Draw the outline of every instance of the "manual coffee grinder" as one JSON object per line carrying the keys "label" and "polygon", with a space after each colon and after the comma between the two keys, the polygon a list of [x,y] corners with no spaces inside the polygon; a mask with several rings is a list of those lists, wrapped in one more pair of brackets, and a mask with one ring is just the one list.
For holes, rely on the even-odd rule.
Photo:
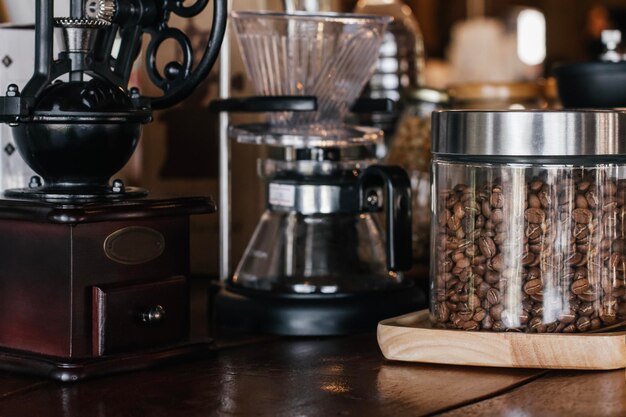
{"label": "manual coffee grinder", "polygon": [[[53,0],[36,0],[35,73],[20,92],[17,85],[9,85],[5,97],[0,97],[0,119],[12,126],[17,147],[23,158],[39,176],[32,178],[28,188],[8,190],[0,203],[0,368],[49,376],[61,380],[73,380],[95,375],[145,367],[167,360],[206,351],[208,341],[192,342],[189,330],[189,215],[214,212],[214,203],[206,197],[168,198],[149,198],[143,189],[127,187],[118,179],[109,184],[109,178],[125,165],[137,145],[142,123],[150,122],[152,110],[171,106],[185,98],[208,74],[216,59],[225,30],[226,0],[213,0],[212,32],[201,60],[194,67],[192,43],[181,30],[167,26],[171,13],[187,18],[198,15],[210,2],[202,0],[186,7],[180,1],[127,0],[71,1],[72,18],[53,18]],[[138,90],[127,88],[132,65],[139,54],[143,37],[149,38],[146,53],[146,66],[151,82],[164,93],[158,97],[141,96]],[[156,64],[159,47],[166,41],[175,41],[182,51],[182,62],[169,62],[161,72]],[[57,59],[53,59],[53,29],[61,33],[64,45]]]}
{"label": "manual coffee grinder", "polygon": [[[273,13],[267,12],[233,12],[231,17],[247,71],[258,97],[227,100],[219,106],[222,111],[270,111],[268,123],[231,126],[229,135],[242,143],[267,145],[269,157],[259,161],[259,170],[267,185],[267,207],[234,274],[226,283],[216,300],[218,323],[225,327],[291,335],[326,335],[351,333],[373,328],[380,319],[414,310],[425,303],[425,298],[401,272],[411,266],[410,184],[406,173],[398,167],[374,165],[376,147],[382,139],[382,132],[374,128],[347,125],[343,120],[372,73],[388,17],[341,14]],[[374,213],[386,210],[386,239]]]}

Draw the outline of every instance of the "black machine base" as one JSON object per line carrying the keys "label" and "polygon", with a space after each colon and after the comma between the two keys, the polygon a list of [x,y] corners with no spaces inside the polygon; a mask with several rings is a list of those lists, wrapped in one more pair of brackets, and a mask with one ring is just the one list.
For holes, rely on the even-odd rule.
{"label": "black machine base", "polygon": [[216,318],[218,325],[223,328],[236,331],[241,330],[292,336],[325,336],[350,334],[375,330],[378,321],[427,307],[427,296],[420,288],[413,286],[391,290],[339,295],[329,294],[300,295],[294,294],[279,294],[262,291],[248,290],[227,286],[218,293],[215,300]]}
{"label": "black machine base", "polygon": [[64,382],[71,382],[118,373],[149,368],[164,364],[173,363],[185,359],[206,357],[213,352],[213,343],[206,341],[178,345],[166,348],[95,358],[72,359],[41,355],[12,349],[0,348],[0,369],[4,371],[16,372],[46,377]]}

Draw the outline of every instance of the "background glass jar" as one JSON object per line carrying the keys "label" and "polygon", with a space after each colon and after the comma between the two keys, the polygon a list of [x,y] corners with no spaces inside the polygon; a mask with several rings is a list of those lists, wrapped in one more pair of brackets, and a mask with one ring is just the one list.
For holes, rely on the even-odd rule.
{"label": "background glass jar", "polygon": [[427,265],[430,253],[430,225],[431,221],[430,210],[431,201],[430,194],[431,133],[431,116],[433,111],[445,108],[448,102],[448,97],[446,93],[435,89],[425,88],[420,88],[413,91],[406,105],[399,122],[390,147],[386,162],[390,164],[400,166],[406,170],[410,177],[412,190],[413,258],[416,263]]}
{"label": "background glass jar", "polygon": [[457,84],[448,88],[448,92],[450,99],[450,107],[457,109],[478,110],[478,109],[503,110],[538,109],[543,109],[547,107],[547,102],[544,96],[544,88],[541,81],[528,82],[490,82]]}
{"label": "background glass jar", "polygon": [[431,315],[433,323],[439,327],[470,330],[544,332],[585,332],[613,325],[626,319],[625,287],[626,225],[626,143],[622,140],[626,127],[626,113],[605,111],[551,112],[530,111],[510,112],[458,112],[435,112],[433,143],[433,200],[431,283]]}

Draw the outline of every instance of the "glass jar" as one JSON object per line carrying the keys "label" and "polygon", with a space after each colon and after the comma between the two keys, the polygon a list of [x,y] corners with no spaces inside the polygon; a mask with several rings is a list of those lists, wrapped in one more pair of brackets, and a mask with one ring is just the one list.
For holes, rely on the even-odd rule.
{"label": "glass jar", "polygon": [[547,104],[544,96],[543,85],[539,82],[496,82],[488,83],[484,82],[482,83],[468,83],[451,86],[448,90],[450,98],[450,104],[452,108],[461,109],[466,109],[503,110],[512,109],[516,110],[523,109],[541,109],[546,108]]}
{"label": "glass jar", "polygon": [[382,16],[390,16],[394,18],[387,28],[379,52],[375,70],[363,92],[361,97],[376,99],[390,99],[398,103],[394,111],[358,115],[358,124],[377,127],[385,132],[385,144],[378,149],[378,156],[382,158],[387,154],[408,93],[423,85],[425,61],[424,42],[418,21],[411,8],[402,0],[359,0],[354,8],[353,13]]}
{"label": "glass jar", "polygon": [[626,143],[623,139],[626,127],[626,113],[611,111],[446,111],[433,114],[433,201],[431,283],[431,318],[435,326],[452,329],[546,333],[593,331],[625,320],[626,181]]}
{"label": "glass jar", "polygon": [[430,174],[431,152],[431,115],[433,111],[446,107],[449,98],[446,93],[438,90],[427,88],[420,88],[413,91],[398,124],[387,158],[387,164],[400,166],[406,170],[411,180],[412,196],[412,213],[413,259],[418,263],[428,262],[430,247]]}

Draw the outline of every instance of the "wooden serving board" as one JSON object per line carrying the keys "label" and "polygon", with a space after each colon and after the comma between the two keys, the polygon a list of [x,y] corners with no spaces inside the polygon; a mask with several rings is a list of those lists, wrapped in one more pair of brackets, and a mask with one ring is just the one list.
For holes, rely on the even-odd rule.
{"label": "wooden serving board", "polygon": [[621,328],[613,332],[578,334],[532,334],[509,332],[477,332],[457,330],[433,329],[430,323],[428,309],[386,320],[379,323],[377,333],[378,343],[386,359],[414,362],[476,366],[528,368],[599,370],[626,368],[626,332]]}

